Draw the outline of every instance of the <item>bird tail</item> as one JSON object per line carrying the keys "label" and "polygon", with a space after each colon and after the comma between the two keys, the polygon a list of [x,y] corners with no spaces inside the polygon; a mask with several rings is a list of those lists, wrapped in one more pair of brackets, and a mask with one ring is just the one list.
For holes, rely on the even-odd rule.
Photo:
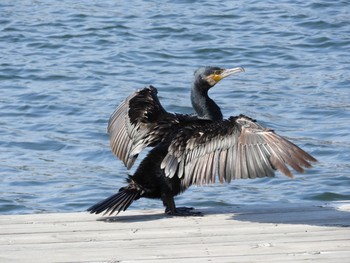
{"label": "bird tail", "polygon": [[99,202],[87,209],[90,213],[98,214],[104,211],[104,215],[107,214],[111,215],[112,213],[117,212],[118,215],[120,211],[124,211],[130,206],[133,201],[139,199],[142,193],[142,191],[139,187],[135,187],[134,183],[129,185],[120,189],[119,192]]}

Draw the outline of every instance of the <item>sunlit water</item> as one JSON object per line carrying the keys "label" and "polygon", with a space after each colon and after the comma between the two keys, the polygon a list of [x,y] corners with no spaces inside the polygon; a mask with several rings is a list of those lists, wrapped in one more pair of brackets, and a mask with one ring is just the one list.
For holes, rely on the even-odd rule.
{"label": "sunlit water", "polygon": [[[0,212],[5,214],[80,211],[113,193],[122,186],[129,171],[111,154],[106,129],[109,116],[120,102],[133,91],[150,84],[158,87],[161,103],[170,112],[190,113],[189,89],[194,70],[199,66],[208,65],[227,67],[243,66],[247,72],[224,80],[213,89],[211,95],[223,109],[225,117],[245,113],[290,139],[320,160],[314,168],[292,180],[279,174],[274,179],[240,180],[230,184],[191,188],[177,199],[177,205],[204,206],[221,206],[253,203],[350,200],[350,77],[350,1],[344,1],[198,1],[67,1],[5,1],[0,2],[0,81],[1,85],[0,108]],[[161,201],[144,199],[133,203],[130,209],[162,208]]]}

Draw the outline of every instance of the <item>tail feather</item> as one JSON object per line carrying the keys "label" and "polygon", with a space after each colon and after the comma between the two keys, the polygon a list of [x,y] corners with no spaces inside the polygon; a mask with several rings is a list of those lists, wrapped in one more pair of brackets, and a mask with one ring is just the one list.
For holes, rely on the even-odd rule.
{"label": "tail feather", "polygon": [[118,214],[120,210],[121,211],[125,211],[131,204],[135,199],[137,194],[138,193],[134,193],[126,197],[124,202],[119,206],[117,206],[110,212],[112,213],[116,210],[118,209]]}
{"label": "tail feather", "polygon": [[141,195],[141,191],[137,189],[133,188],[125,187],[126,188],[121,188],[119,192],[99,202],[87,209],[90,213],[93,213],[98,214],[104,211],[104,215],[107,214],[111,215],[116,211],[118,215],[121,211],[124,211],[130,206],[133,201],[138,199]]}

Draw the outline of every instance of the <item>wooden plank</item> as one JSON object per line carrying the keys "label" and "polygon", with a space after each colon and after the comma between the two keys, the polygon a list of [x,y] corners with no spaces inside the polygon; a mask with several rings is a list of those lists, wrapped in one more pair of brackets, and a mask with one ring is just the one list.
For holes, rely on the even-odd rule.
{"label": "wooden plank", "polygon": [[350,201],[323,206],[308,204],[301,205],[295,204],[282,205],[278,204],[259,206],[235,206],[224,210],[201,209],[206,216],[200,217],[168,217],[158,210],[150,211],[130,210],[117,217],[102,217],[85,213],[17,215],[0,215],[0,262],[209,262],[254,262],[258,261],[275,262],[300,262],[305,260],[319,262],[349,262],[350,252]]}

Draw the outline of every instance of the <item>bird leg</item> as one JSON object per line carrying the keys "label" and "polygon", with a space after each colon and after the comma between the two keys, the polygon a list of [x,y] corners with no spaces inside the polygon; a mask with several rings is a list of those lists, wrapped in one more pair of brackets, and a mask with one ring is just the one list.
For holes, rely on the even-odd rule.
{"label": "bird leg", "polygon": [[176,208],[173,196],[168,195],[166,194],[162,194],[162,200],[165,207],[165,213],[169,215],[178,216],[199,216],[203,213],[199,212],[195,212],[193,207],[180,207]]}

